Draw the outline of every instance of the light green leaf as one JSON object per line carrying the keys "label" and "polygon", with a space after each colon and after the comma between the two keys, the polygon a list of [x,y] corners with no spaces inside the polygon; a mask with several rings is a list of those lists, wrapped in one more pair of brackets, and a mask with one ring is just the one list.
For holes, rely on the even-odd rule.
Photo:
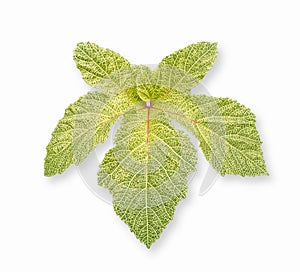
{"label": "light green leaf", "polygon": [[171,94],[162,98],[161,101],[157,101],[155,108],[164,112],[171,118],[176,120],[195,135],[200,142],[200,146],[206,158],[210,163],[221,175],[230,174],[248,176],[268,175],[263,157],[261,146],[261,141],[255,125],[255,116],[249,109],[235,101],[228,98],[218,98],[202,95],[190,95],[177,92],[172,92]]}
{"label": "light green leaf", "polygon": [[109,95],[112,95],[124,90],[129,90],[131,95],[136,96],[140,98],[140,100],[147,101],[151,100],[156,99],[161,96],[169,90],[168,86],[163,84],[161,77],[160,79],[161,74],[153,73],[150,68],[144,65],[132,65],[116,71],[106,76],[99,81],[95,86],[103,92]]}
{"label": "light green leaf", "polygon": [[97,83],[104,77],[114,72],[124,68],[130,66],[129,61],[124,58],[119,54],[109,49],[100,47],[94,43],[86,42],[77,43],[77,47],[75,48],[73,58],[76,63],[77,67],[81,72],[84,80],[89,84],[93,86]]}
{"label": "light green leaf", "polygon": [[163,75],[164,80],[162,81],[170,87],[178,91],[186,90],[190,90],[199,83],[206,74],[211,68],[215,62],[217,55],[217,43],[201,42],[192,44],[171,54],[163,59],[159,65],[158,69]]}
{"label": "light green leaf", "polygon": [[149,248],[154,241],[158,239],[163,230],[173,217],[176,206],[181,199],[185,198],[187,187],[187,177],[191,172],[195,171],[195,166],[197,162],[196,151],[189,139],[182,131],[175,130],[170,123],[161,112],[158,112],[150,108],[146,107],[139,110],[133,110],[125,114],[122,124],[115,138],[115,147],[109,150],[100,166],[98,175],[99,185],[109,189],[113,197],[114,209],[119,216],[130,228],[137,238]]}
{"label": "light green leaf", "polygon": [[118,93],[125,90],[129,90],[130,94],[138,97],[137,90],[140,85],[151,84],[150,80],[152,71],[147,66],[141,65],[130,65],[116,71],[107,75],[100,80],[95,86],[95,87],[99,89],[106,94],[110,96]]}
{"label": "light green leaf", "polygon": [[133,105],[136,101],[129,97],[127,93],[123,92],[111,98],[104,94],[99,92],[90,92],[81,97],[67,108],[64,116],[58,123],[52,134],[52,137],[47,147],[47,153],[44,166],[46,176],[52,176],[58,173],[62,173],[72,164],[80,164],[86,157],[94,147],[103,142],[107,139],[111,125],[128,109]]}
{"label": "light green leaf", "polygon": [[[46,177],[64,172],[71,164],[80,164],[96,146],[107,139],[111,125],[120,117],[124,117],[121,125],[115,137],[114,147],[106,153],[98,171],[98,183],[110,191],[113,198],[114,209],[118,215],[130,228],[137,238],[149,248],[160,236],[162,232],[173,218],[177,204],[186,196],[188,175],[194,171],[197,160],[196,151],[185,132],[189,131],[199,140],[199,144],[207,160],[221,175],[230,174],[246,176],[268,175],[261,147],[261,142],[256,126],[255,116],[248,108],[229,98],[218,98],[202,95],[191,95],[190,90],[199,83],[215,62],[217,55],[217,43],[202,42],[190,45],[165,57],[154,71],[143,65],[132,65],[119,54],[109,49],[102,48],[92,43],[78,43],[74,53],[74,59],[85,81],[102,92],[89,92],[67,108],[64,115],[53,132],[51,140],[47,147],[47,153],[44,166]],[[171,122],[176,120],[186,131],[175,129]]]}

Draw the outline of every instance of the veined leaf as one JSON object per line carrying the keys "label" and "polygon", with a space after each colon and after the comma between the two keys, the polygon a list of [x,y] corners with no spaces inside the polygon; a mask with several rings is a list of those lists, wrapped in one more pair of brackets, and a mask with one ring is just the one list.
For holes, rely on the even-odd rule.
{"label": "veined leaf", "polygon": [[76,63],[77,67],[81,72],[84,80],[89,84],[93,86],[97,83],[104,77],[114,72],[124,68],[130,66],[130,62],[119,54],[109,49],[100,47],[93,43],[88,42],[84,43],[82,42],[77,44],[77,47],[75,48],[73,58]]}
{"label": "veined leaf", "polygon": [[130,228],[137,238],[149,248],[154,241],[159,238],[160,234],[173,217],[177,203],[185,197],[187,189],[187,178],[188,174],[194,171],[197,162],[196,151],[189,139],[182,131],[175,130],[170,123],[161,112],[154,111],[151,107],[146,107],[138,111],[134,110],[125,114],[122,124],[116,135],[115,142],[115,147],[108,151],[100,167],[98,175],[99,185],[109,189],[113,197],[114,209],[119,216]]}
{"label": "veined leaf", "polygon": [[218,98],[202,95],[190,95],[177,92],[173,92],[169,95],[161,98],[156,104],[155,108],[164,112],[171,118],[176,120],[195,135],[200,142],[200,146],[206,158],[210,163],[221,175],[230,174],[246,176],[268,175],[265,165],[261,148],[261,141],[255,125],[255,116],[249,109],[235,101],[228,98]]}
{"label": "veined leaf", "polygon": [[127,93],[123,92],[111,98],[104,94],[99,92],[90,92],[81,97],[67,108],[64,116],[58,123],[52,134],[52,137],[47,147],[47,153],[44,167],[46,176],[52,176],[58,173],[62,173],[72,164],[80,164],[86,157],[98,144],[103,142],[107,139],[111,125],[122,115],[124,111],[130,108],[136,101],[129,97]]}
{"label": "veined leaf", "polygon": [[150,68],[144,65],[132,65],[116,71],[102,78],[95,86],[97,88],[104,92],[105,94],[112,95],[124,90],[129,90],[129,93],[132,95],[140,98],[140,100],[147,101],[159,98],[161,96],[165,93],[169,91],[170,88],[168,84],[164,84],[163,80],[168,76],[168,71],[164,71],[160,70],[154,73],[152,72]]}
{"label": "veined leaf", "polygon": [[263,157],[260,138],[256,126],[255,116],[248,108],[229,98],[218,98],[202,95],[192,95],[189,91],[199,83],[215,62],[217,55],[217,43],[202,42],[190,45],[165,57],[154,71],[143,65],[132,65],[119,54],[109,49],[102,48],[92,43],[78,43],[74,53],[74,59],[85,81],[92,86],[101,90],[101,92],[89,92],[67,108],[64,115],[53,132],[51,140],[47,147],[47,154],[45,160],[45,175],[50,176],[63,172],[72,164],[80,164],[96,146],[107,139],[111,125],[120,117],[124,117],[121,125],[115,137],[114,146],[105,155],[98,172],[98,183],[112,193],[114,209],[117,214],[130,228],[137,238],[149,248],[153,242],[157,240],[174,215],[177,204],[186,196],[188,175],[194,171],[197,161],[196,151],[189,138],[183,131],[174,128],[171,121],[175,120],[196,137],[207,160],[221,175],[230,174],[246,176],[268,175]]}
{"label": "veined leaf", "polygon": [[203,78],[213,65],[215,63],[218,51],[217,50],[217,43],[201,42],[192,44],[182,49],[176,51],[163,59],[159,65],[158,70],[160,70],[163,75],[164,80],[163,81],[164,83],[169,85],[169,87],[179,91],[185,90],[189,90],[196,86]]}

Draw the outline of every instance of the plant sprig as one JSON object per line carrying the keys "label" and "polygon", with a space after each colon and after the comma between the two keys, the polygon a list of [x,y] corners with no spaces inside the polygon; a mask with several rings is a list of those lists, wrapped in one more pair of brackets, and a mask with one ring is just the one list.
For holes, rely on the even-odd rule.
{"label": "plant sprig", "polygon": [[263,157],[260,138],[255,123],[255,115],[246,107],[231,99],[191,94],[191,89],[196,87],[213,65],[217,56],[217,44],[206,42],[192,44],[165,57],[154,71],[144,65],[133,65],[119,54],[109,49],[102,48],[92,43],[78,43],[74,53],[74,60],[85,81],[97,89],[82,96],[65,110],[65,114],[53,131],[51,140],[47,147],[47,154],[45,160],[45,176],[51,176],[62,173],[72,164],[79,165],[95,147],[107,139],[112,124],[122,117],[122,123],[115,136],[114,145],[105,155],[98,172],[98,184],[109,190],[113,197],[114,210],[141,242],[148,247],[159,238],[161,233],[172,219],[178,202],[186,196],[188,175],[196,169],[197,159],[196,150],[186,133],[175,128],[171,121],[175,120],[187,131],[193,134],[199,141],[200,148],[211,165],[222,175],[230,174],[248,176],[268,175]]}

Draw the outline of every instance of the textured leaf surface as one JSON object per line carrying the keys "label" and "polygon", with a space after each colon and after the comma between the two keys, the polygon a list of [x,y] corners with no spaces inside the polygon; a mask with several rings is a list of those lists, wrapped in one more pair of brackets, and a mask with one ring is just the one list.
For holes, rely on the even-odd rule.
{"label": "textured leaf surface", "polygon": [[135,103],[135,101],[129,98],[126,92],[123,92],[111,98],[104,94],[99,92],[90,92],[81,97],[67,108],[64,116],[58,123],[52,134],[52,137],[47,147],[47,153],[44,166],[46,176],[51,176],[64,171],[72,164],[77,164],[81,163],[95,146],[105,141],[108,136],[111,124],[115,122],[123,113]]}
{"label": "textured leaf surface", "polygon": [[189,91],[199,83],[215,62],[217,55],[217,43],[202,42],[190,45],[165,57],[154,71],[143,65],[132,65],[119,54],[109,49],[102,48],[92,43],[78,43],[74,53],[74,59],[85,81],[92,86],[101,90],[101,92],[89,92],[67,108],[64,115],[53,132],[51,140],[47,147],[47,154],[45,160],[45,175],[50,176],[63,172],[72,164],[80,164],[95,146],[107,139],[110,127],[119,117],[124,117],[115,138],[114,147],[107,152],[99,168],[98,183],[109,190],[113,197],[114,209],[119,217],[128,225],[137,238],[149,248],[153,242],[157,240],[174,215],[177,204],[186,196],[188,175],[194,171],[197,162],[196,151],[189,138],[184,132],[173,127],[171,120],[175,120],[196,137],[207,160],[221,175],[230,174],[246,176],[268,175],[261,148],[261,141],[255,126],[255,116],[249,109],[235,101],[227,98],[216,98],[203,95],[191,95]]}
{"label": "textured leaf surface", "polygon": [[162,98],[161,101],[157,101],[156,108],[166,113],[171,118],[175,119],[194,134],[200,142],[200,146],[206,158],[211,164],[221,175],[230,174],[249,176],[266,175],[268,174],[266,169],[261,148],[261,141],[255,123],[255,116],[249,109],[235,101],[227,98],[218,98],[202,95],[191,95],[174,92],[169,95]]}
{"label": "textured leaf surface", "polygon": [[217,43],[202,42],[192,44],[182,49],[176,51],[163,59],[159,65],[159,69],[162,70],[165,77],[168,76],[164,81],[169,82],[169,86],[174,89],[178,91],[191,89],[199,83],[214,64],[217,56]]}
{"label": "textured leaf surface", "polygon": [[113,198],[114,209],[120,217],[130,228],[137,238],[149,248],[154,241],[159,238],[160,234],[173,217],[177,203],[185,197],[187,189],[187,178],[188,174],[194,171],[197,161],[196,152],[188,137],[181,131],[175,130],[163,114],[146,107],[138,111],[132,111],[126,114],[120,128],[117,133],[115,140],[115,147],[108,151],[100,167],[98,175],[99,185],[109,189],[112,194]]}
{"label": "textured leaf surface", "polygon": [[93,86],[98,82],[104,77],[114,72],[124,68],[130,66],[129,61],[124,58],[119,54],[109,49],[100,47],[93,43],[88,42],[84,43],[78,43],[76,49],[75,47],[73,58],[76,63],[78,69],[81,71],[83,79],[89,84]]}
{"label": "textured leaf surface", "polygon": [[147,101],[155,99],[165,94],[170,88],[168,83],[164,82],[164,79],[168,77],[169,71],[165,70],[160,70],[153,73],[151,69],[144,65],[132,65],[121,69],[106,76],[99,81],[95,86],[105,93],[109,95],[115,94],[123,90],[129,90],[132,95],[140,98],[140,100]]}

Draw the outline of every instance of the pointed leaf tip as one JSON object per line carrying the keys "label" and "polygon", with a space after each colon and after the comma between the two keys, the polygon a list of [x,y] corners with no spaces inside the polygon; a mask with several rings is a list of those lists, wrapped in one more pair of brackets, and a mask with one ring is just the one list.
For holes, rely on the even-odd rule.
{"label": "pointed leaf tip", "polygon": [[129,60],[127,60],[118,53],[106,48],[99,47],[97,44],[89,42],[79,42],[73,52],[73,59],[75,62],[77,67],[80,71],[84,80],[89,84],[93,86],[97,83],[104,77],[120,69],[130,66]]}

